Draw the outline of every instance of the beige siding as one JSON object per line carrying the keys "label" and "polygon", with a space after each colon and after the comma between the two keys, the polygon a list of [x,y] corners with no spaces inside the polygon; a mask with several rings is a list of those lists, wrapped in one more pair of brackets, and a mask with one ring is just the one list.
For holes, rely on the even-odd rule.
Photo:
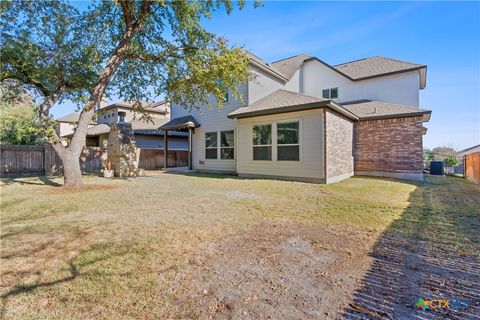
{"label": "beige siding", "polygon": [[76,126],[76,124],[74,123],[60,122],[59,125],[60,137],[63,137],[67,135],[73,134]]}
{"label": "beige siding", "polygon": [[[129,122],[135,119],[139,119],[144,115],[139,112],[135,112],[134,110],[127,108],[117,107],[115,108],[111,108],[107,110],[101,110],[97,111],[97,123],[101,124],[102,123],[110,125],[118,121],[118,112],[125,112],[125,122]],[[165,115],[158,113],[154,113],[152,112],[147,114],[152,118],[161,119],[165,119],[169,117],[169,114]],[[110,117],[107,116],[110,115]]]}
{"label": "beige siding", "polygon": [[[215,171],[236,172],[236,160],[205,159],[205,133],[232,130],[236,130],[236,120],[227,118],[229,113],[246,104],[247,100],[247,90],[246,85],[240,85],[239,91],[243,97],[243,101],[232,99],[223,105],[223,109],[213,108],[209,110],[209,106],[200,106],[199,109],[195,109],[190,111],[178,105],[172,105],[172,118],[180,117],[191,114],[200,123],[200,127],[195,129],[193,137],[193,165],[196,170]],[[213,99],[210,102],[215,103]],[[237,153],[235,149],[235,158]],[[235,148],[237,143],[235,140]]]}
{"label": "beige siding", "polygon": [[353,122],[343,117],[333,113],[327,110],[325,114],[326,120],[326,159],[327,183],[332,182],[337,182],[353,175]]}
{"label": "beige siding", "polygon": [[270,94],[279,89],[283,88],[284,84],[279,80],[266,73],[266,72],[254,67],[250,67],[250,80],[248,83],[248,104],[251,104],[256,101]]}
{"label": "beige siding", "polygon": [[[291,178],[306,178],[314,180],[319,180],[324,179],[323,158],[323,110],[319,109],[296,112],[242,119],[238,119],[238,149],[237,170],[240,175],[261,175]],[[296,120],[300,121],[300,161],[276,161],[276,151],[274,146],[272,149],[272,161],[253,161],[252,132],[252,125],[257,124],[279,122],[284,122],[289,120]],[[272,139],[277,135],[274,132]]]}

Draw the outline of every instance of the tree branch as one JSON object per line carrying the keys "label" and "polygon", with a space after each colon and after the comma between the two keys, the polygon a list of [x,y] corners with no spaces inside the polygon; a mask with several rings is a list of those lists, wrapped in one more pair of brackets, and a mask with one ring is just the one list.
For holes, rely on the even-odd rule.
{"label": "tree branch", "polygon": [[126,24],[126,28],[128,29],[132,22],[132,18],[131,13],[132,4],[127,0],[121,0],[119,1],[123,12],[124,19]]}

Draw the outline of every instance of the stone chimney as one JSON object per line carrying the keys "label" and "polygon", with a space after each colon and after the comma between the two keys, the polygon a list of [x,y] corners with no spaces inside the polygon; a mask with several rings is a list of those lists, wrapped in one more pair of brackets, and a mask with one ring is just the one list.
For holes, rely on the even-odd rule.
{"label": "stone chimney", "polygon": [[108,144],[107,148],[108,160],[111,161],[115,177],[124,177],[135,176],[139,174],[137,159],[137,151],[134,134],[133,132],[131,123],[112,123],[108,139]]}

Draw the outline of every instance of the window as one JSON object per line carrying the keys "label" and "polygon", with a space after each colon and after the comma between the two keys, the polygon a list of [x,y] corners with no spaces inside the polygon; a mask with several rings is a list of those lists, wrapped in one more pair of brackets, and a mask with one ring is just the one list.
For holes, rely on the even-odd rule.
{"label": "window", "polygon": [[277,161],[299,161],[299,122],[291,122],[287,123],[277,123]]}
{"label": "window", "polygon": [[229,92],[227,89],[225,93],[225,97],[224,101],[225,103],[229,102]]}
{"label": "window", "polygon": [[217,132],[209,132],[205,134],[205,139],[206,155],[206,159],[217,159],[217,151],[218,147],[217,140]]}
{"label": "window", "polygon": [[125,118],[126,114],[125,112],[119,112],[118,115],[119,119],[118,117],[118,121],[119,123],[123,123],[125,122]]}
{"label": "window", "polygon": [[338,98],[338,88],[333,88],[331,89],[330,90],[330,97],[331,99],[335,99]]}
{"label": "window", "polygon": [[253,160],[272,160],[272,124],[266,125],[257,125],[253,126],[252,130],[253,146]]}
{"label": "window", "polygon": [[322,92],[322,97],[326,99],[329,99],[330,95],[330,90],[328,89],[324,89]]}
{"label": "window", "polygon": [[326,99],[337,99],[338,97],[338,88],[332,88],[328,89],[324,89],[322,92],[322,97]]}
{"label": "window", "polygon": [[221,159],[228,160],[234,159],[234,131],[232,130],[230,131],[221,131],[220,134],[221,141],[220,156]]}

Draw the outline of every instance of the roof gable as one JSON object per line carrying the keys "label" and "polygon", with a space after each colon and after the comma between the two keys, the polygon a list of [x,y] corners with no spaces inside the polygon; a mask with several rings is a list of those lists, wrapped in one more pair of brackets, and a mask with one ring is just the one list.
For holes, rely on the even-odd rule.
{"label": "roof gable", "polygon": [[418,64],[377,56],[366,58],[333,66],[337,70],[355,81],[397,73],[418,70],[427,66]]}

